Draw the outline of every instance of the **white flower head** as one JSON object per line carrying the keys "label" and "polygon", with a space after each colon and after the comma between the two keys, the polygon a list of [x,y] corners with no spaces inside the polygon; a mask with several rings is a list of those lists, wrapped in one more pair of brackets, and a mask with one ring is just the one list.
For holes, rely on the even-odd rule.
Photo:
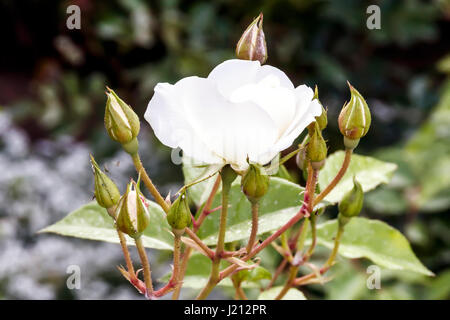
{"label": "white flower head", "polygon": [[145,117],[152,127],[158,139],[164,144],[172,148],[180,147],[185,155],[195,160],[198,164],[231,165],[235,170],[242,171],[248,169],[248,161],[262,165],[267,164],[281,151],[289,147],[305,128],[321,114],[322,107],[314,97],[314,91],[306,85],[294,86],[284,72],[270,65],[261,66],[259,61],[253,61],[232,59],[225,61],[213,69],[207,78],[193,76],[182,79],[173,85],[159,82],[155,88],[155,93],[149,103]]}

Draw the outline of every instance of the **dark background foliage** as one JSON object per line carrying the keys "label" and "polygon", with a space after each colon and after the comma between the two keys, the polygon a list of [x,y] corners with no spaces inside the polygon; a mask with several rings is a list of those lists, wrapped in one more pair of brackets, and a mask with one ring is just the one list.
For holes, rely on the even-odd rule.
{"label": "dark background foliage", "polygon": [[[326,133],[330,153],[342,147],[342,139],[337,127],[337,116],[344,102],[349,99],[348,80],[363,94],[371,108],[373,123],[368,135],[361,142],[358,152],[373,155],[398,163],[400,167],[391,184],[369,194],[364,215],[389,221],[407,235],[420,259],[438,276],[434,279],[410,278],[394,275],[381,294],[344,291],[357,276],[337,281],[326,289],[312,289],[313,296],[337,298],[448,298],[450,278],[449,199],[450,143],[449,124],[450,86],[447,79],[450,72],[450,2],[443,0],[429,1],[287,0],[246,1],[230,0],[204,1],[154,1],[132,0],[102,1],[4,1],[0,3],[1,48],[0,53],[0,166],[1,170],[0,247],[5,249],[0,259],[0,298],[90,298],[109,298],[128,297],[128,287],[122,288],[112,265],[120,263],[120,256],[114,256],[111,263],[88,265],[99,286],[91,286],[89,292],[69,293],[63,287],[65,272],[55,267],[53,280],[46,272],[45,263],[36,275],[23,265],[18,266],[9,258],[23,254],[33,260],[42,251],[47,253],[46,260],[51,262],[61,250],[74,243],[97,250],[117,250],[115,246],[33,235],[39,228],[58,219],[90,198],[92,188],[87,153],[94,152],[98,160],[110,164],[110,171],[124,182],[131,173],[125,157],[118,155],[119,147],[108,139],[103,127],[104,96],[105,84],[113,88],[142,116],[157,82],[174,82],[183,77],[193,75],[206,76],[215,65],[234,56],[234,47],[243,30],[259,12],[264,12],[264,26],[269,52],[268,63],[285,71],[295,84],[318,85],[321,102],[328,107],[329,123]],[[170,163],[170,151],[155,139],[146,123],[142,122],[143,130],[141,140],[146,155],[145,161],[158,185],[166,192],[182,183],[181,168]],[[81,30],[68,30],[66,7],[76,3],[81,9]],[[368,30],[366,8],[373,3],[381,8],[381,30]],[[54,186],[68,189],[56,200],[50,200]],[[47,190],[35,170],[49,179]],[[288,167],[295,177],[295,162],[289,162]],[[58,241],[60,245],[54,251],[46,249]],[[30,286],[42,294],[28,295]]]}

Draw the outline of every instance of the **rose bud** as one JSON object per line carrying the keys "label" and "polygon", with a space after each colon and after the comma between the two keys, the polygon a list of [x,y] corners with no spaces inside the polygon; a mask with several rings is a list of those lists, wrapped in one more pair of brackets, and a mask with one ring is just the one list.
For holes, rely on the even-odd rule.
{"label": "rose bud", "polygon": [[262,28],[263,24],[263,14],[261,13],[247,28],[242,35],[236,46],[236,55],[239,59],[246,60],[258,61],[262,64],[264,64],[268,57],[265,36]]}
{"label": "rose bud", "polygon": [[312,167],[316,170],[320,170],[323,166],[327,155],[327,148],[326,143],[322,135],[321,131],[317,122],[314,122],[314,129],[310,130],[309,131],[310,138],[306,148],[307,157],[311,162]]}
{"label": "rose bud", "polygon": [[246,195],[250,202],[256,202],[267,193],[269,186],[269,177],[264,171],[263,167],[255,164],[250,164],[249,168],[244,175],[241,181],[241,187],[244,194]]}
{"label": "rose bud", "polygon": [[104,121],[106,129],[111,139],[122,144],[126,151],[130,153],[137,152],[137,140],[136,138],[140,129],[140,122],[138,117],[131,107],[125,103],[122,99],[120,99],[114,91],[108,88],[107,96],[107,100]]}
{"label": "rose bud", "polygon": [[104,208],[108,209],[113,207],[119,202],[120,198],[120,193],[115,183],[102,171],[100,169],[93,156],[90,154],[91,163],[94,175],[95,183],[95,197],[99,205]]}
{"label": "rose bud", "polygon": [[223,167],[220,172],[222,181],[223,181],[223,185],[231,186],[231,185],[235,179],[236,179],[237,175],[236,171],[230,166],[232,165],[227,165]]}
{"label": "rose bud", "polygon": [[117,218],[116,223],[119,230],[127,234],[131,237],[136,238],[140,237],[142,233],[148,226],[150,219],[149,213],[141,197],[143,196],[139,188],[139,180],[137,184],[133,181],[128,184],[126,193],[121,198],[117,210]]}
{"label": "rose bud", "polygon": [[363,204],[364,195],[361,184],[355,178],[353,179],[354,187],[350,191],[346,193],[338,205],[339,212],[341,223],[344,222],[344,225],[351,218],[357,216],[361,212]]}
{"label": "rose bud", "polygon": [[315,117],[317,123],[318,123],[320,130],[324,130],[326,127],[328,122],[327,119],[327,112],[320,101],[318,95],[318,88],[316,84],[313,100],[314,99],[316,99],[318,101],[322,108],[322,112],[320,116]]}
{"label": "rose bud", "polygon": [[307,169],[307,163],[306,148],[304,147],[300,149],[296,156],[296,163],[299,169],[303,171]]}
{"label": "rose bud", "polygon": [[338,119],[339,128],[344,137],[344,144],[347,149],[353,149],[357,146],[359,139],[367,134],[371,123],[371,116],[370,111],[366,102],[360,93],[349,83],[348,83],[351,93],[351,99],[342,109]]}
{"label": "rose bud", "polygon": [[183,233],[185,228],[189,226],[192,220],[192,217],[187,198],[185,193],[182,193],[173,203],[167,215],[167,219],[170,226],[173,228],[174,232]]}

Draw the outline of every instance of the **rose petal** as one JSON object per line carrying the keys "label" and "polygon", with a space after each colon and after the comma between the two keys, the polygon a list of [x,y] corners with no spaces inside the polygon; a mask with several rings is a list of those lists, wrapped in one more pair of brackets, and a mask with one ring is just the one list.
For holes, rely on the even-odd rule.
{"label": "rose petal", "polygon": [[285,73],[279,69],[275,67],[268,65],[263,65],[258,71],[256,75],[256,79],[262,79],[270,75],[276,76],[280,81],[280,85],[283,87],[290,89],[294,89],[294,85]]}
{"label": "rose petal", "polygon": [[210,150],[230,163],[243,168],[247,166],[246,158],[255,159],[273,145],[277,138],[277,130],[274,122],[267,113],[255,104],[249,101],[241,103],[233,103],[223,97],[219,92],[214,82],[209,79],[191,77],[184,82],[181,90],[177,93],[184,105],[186,112],[185,116],[202,137],[205,143]]}
{"label": "rose petal", "polygon": [[233,60],[228,60],[220,64],[213,69],[208,76],[209,79],[215,82],[220,93],[227,98],[238,88],[246,84],[254,82],[256,78],[255,76],[260,68],[260,61],[250,61],[246,60],[232,59]]}
{"label": "rose petal", "polygon": [[155,88],[155,93],[150,101],[144,117],[150,124],[159,140],[164,144],[172,148],[180,147],[185,154],[193,158],[199,162],[212,164],[222,162],[222,159],[209,150],[195,129],[185,116],[187,111],[180,99],[178,92],[180,88],[180,84],[172,85],[165,83],[159,83]]}

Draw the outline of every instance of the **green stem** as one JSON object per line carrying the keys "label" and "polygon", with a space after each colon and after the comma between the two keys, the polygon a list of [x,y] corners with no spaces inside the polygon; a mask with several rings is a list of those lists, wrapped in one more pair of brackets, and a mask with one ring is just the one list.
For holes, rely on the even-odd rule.
{"label": "green stem", "polygon": [[311,232],[312,241],[310,246],[308,250],[303,259],[303,263],[309,260],[315,248],[317,240],[316,224],[316,220],[317,218],[315,214],[312,214],[310,218]]}
{"label": "green stem", "polygon": [[[196,225],[194,227],[194,232],[198,231],[198,230],[206,217],[209,213],[210,208],[214,198],[217,192],[220,185],[221,179],[220,173],[217,177],[213,187],[209,196],[201,213]],[[192,252],[192,247],[187,247],[184,252],[181,263],[179,278],[180,282],[183,280],[186,272],[187,266],[190,256]],[[171,299],[178,299],[180,294],[181,289],[181,285],[175,289]]]}
{"label": "green stem", "polygon": [[[190,256],[192,252],[192,247],[187,247],[189,248],[186,248],[183,254],[179,275],[179,277],[180,285],[184,278],[186,272],[187,266]],[[172,300],[178,300],[180,295],[181,289],[181,285],[176,287],[172,296]]]}
{"label": "green stem", "polygon": [[186,227],[185,230],[185,231],[192,240],[207,254],[210,259],[213,259],[215,254],[213,250],[208,247],[192,230]]}
{"label": "green stem", "polygon": [[117,231],[122,249],[123,253],[126,262],[127,268],[128,273],[129,271],[130,278],[133,277],[134,279],[135,275],[135,272],[130,255],[126,242],[126,239],[123,233],[117,228]]}
{"label": "green stem", "polygon": [[345,153],[345,157],[342,165],[339,171],[336,175],[335,177],[329,184],[316,198],[313,204],[313,208],[330,193],[339,182],[342,178],[346,172],[350,163],[353,150],[354,149],[346,149]]}
{"label": "green stem", "polygon": [[[310,162],[308,165],[308,180],[306,186],[305,194],[305,198],[307,209],[311,216],[311,218],[315,215],[312,211],[315,193],[315,189],[317,181],[318,174],[318,170],[312,168]],[[283,288],[275,299],[280,301],[288,291],[293,285],[294,281],[295,281],[299,266],[293,264],[290,268],[289,276]],[[311,219],[312,224],[313,219]]]}
{"label": "green stem", "polygon": [[153,286],[151,276],[151,271],[144,245],[143,246],[142,237],[139,237],[135,239],[136,246],[141,260],[144,276],[144,280],[146,287],[147,291],[146,295],[148,298],[152,297],[153,293]]}
{"label": "green stem", "polygon": [[[253,249],[249,254],[242,258],[242,260],[247,261],[253,257],[265,248],[281,235],[287,230],[304,217],[304,214],[301,210],[284,225],[274,233],[268,237],[260,244]],[[236,265],[231,265],[222,271],[220,275],[220,280],[224,279],[235,271],[239,267]]]}
{"label": "green stem", "polygon": [[[335,259],[337,255],[340,243],[341,238],[344,231],[344,225],[340,223],[339,224],[337,234],[336,234],[334,242],[334,246],[332,251],[328,259],[319,271],[320,276],[321,275],[328,271],[331,266],[332,266]],[[293,284],[295,286],[299,286],[304,284],[304,283],[317,277],[317,273],[310,273],[310,274],[294,279]]]}
{"label": "green stem", "polygon": [[288,262],[288,261],[285,257],[277,268],[269,284],[266,289],[267,290],[271,288],[281,273],[282,273],[286,266]]}
{"label": "green stem", "polygon": [[227,179],[222,179],[222,206],[220,220],[219,231],[217,245],[214,257],[212,263],[212,267],[211,274],[209,280],[207,284],[202,290],[196,299],[201,300],[206,298],[217,284],[219,281],[220,266],[221,256],[224,250],[226,227],[229,198],[229,194],[231,186],[231,182],[227,181]]}
{"label": "green stem", "polygon": [[280,166],[289,160],[298,153],[301,149],[300,147],[286,155],[282,158],[280,159],[279,164]]}
{"label": "green stem", "polygon": [[166,213],[169,211],[170,207],[169,205],[164,199],[156,188],[146,171],[142,164],[139,154],[137,152],[131,155],[133,162],[134,165],[138,174],[141,174],[141,177],[149,191],[156,201]]}
{"label": "green stem", "polygon": [[[173,273],[172,277],[174,282],[175,282],[175,290],[179,287],[181,287],[181,284],[179,280],[180,268],[181,243],[181,236],[179,233],[175,232],[174,243],[173,264]],[[173,295],[172,296],[172,300],[174,300],[178,299],[178,297]]]}
{"label": "green stem", "polygon": [[344,230],[344,225],[340,224],[339,223],[338,229],[334,242],[334,246],[332,251],[328,259],[324,265],[324,268],[328,269],[329,268],[332,266],[335,259],[337,255],[340,243],[341,238]]}
{"label": "green stem", "polygon": [[294,238],[296,245],[297,250],[299,251],[303,250],[306,239],[307,234],[310,224],[310,218],[306,218],[300,228],[300,233],[299,231],[298,237]]}
{"label": "green stem", "polygon": [[236,282],[238,281],[233,281],[233,285],[235,289],[237,299],[235,300],[248,300],[248,299],[244,291],[241,286],[241,283]]}
{"label": "green stem", "polygon": [[292,284],[292,283],[295,279],[299,268],[298,266],[292,266],[292,264],[289,270],[289,276],[287,281],[286,282],[286,283],[280,292],[275,299],[276,300],[281,300],[289,290],[291,288]]}
{"label": "green stem", "polygon": [[[131,258],[127,245],[126,240],[124,233],[120,231],[118,227],[116,226],[117,233],[119,238],[119,240],[123,253],[127,268],[127,270],[129,273],[130,278],[134,278],[136,277],[135,272]],[[110,216],[114,219],[116,219],[115,214],[115,207],[112,207],[107,209],[108,212]]]}
{"label": "green stem", "polygon": [[199,227],[200,227],[204,220],[210,213],[211,206],[215,196],[219,188],[221,182],[221,178],[220,173],[217,177],[210,194],[207,200],[203,209],[200,214],[199,218],[197,219],[196,224],[194,227],[194,231],[198,231]]}

